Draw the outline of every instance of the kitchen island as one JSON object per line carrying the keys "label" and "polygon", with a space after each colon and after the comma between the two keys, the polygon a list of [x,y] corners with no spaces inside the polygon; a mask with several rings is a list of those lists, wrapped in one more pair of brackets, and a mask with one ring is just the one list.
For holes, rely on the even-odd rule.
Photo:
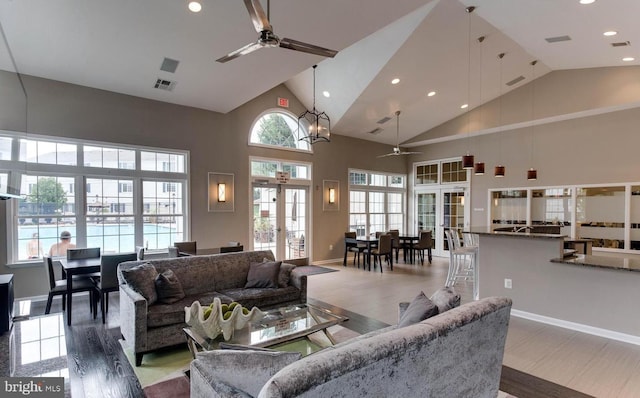
{"label": "kitchen island", "polygon": [[479,297],[499,296],[504,295],[513,299],[513,315],[640,345],[640,309],[637,304],[640,300],[640,271],[640,261],[630,258],[626,259],[603,256],[578,256],[574,258],[565,258],[564,244],[565,236],[557,234],[540,234],[524,232],[496,232],[483,228],[471,228],[467,231],[479,235]]}

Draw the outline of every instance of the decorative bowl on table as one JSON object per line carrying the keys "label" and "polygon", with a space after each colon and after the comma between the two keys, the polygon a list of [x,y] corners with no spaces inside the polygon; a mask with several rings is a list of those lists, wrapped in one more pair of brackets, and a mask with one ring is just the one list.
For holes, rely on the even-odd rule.
{"label": "decorative bowl on table", "polygon": [[198,301],[194,301],[190,307],[185,307],[185,322],[197,333],[203,336],[213,339],[222,333],[224,340],[230,340],[233,336],[234,330],[243,328],[248,322],[258,321],[263,318],[265,313],[255,307],[249,310],[237,303],[233,308],[226,311],[223,310],[223,305],[219,298],[214,298],[214,302],[209,306],[202,306]]}

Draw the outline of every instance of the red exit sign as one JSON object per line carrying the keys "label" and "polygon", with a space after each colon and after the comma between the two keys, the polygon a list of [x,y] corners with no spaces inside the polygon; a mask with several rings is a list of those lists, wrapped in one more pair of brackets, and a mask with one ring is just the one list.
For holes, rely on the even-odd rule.
{"label": "red exit sign", "polygon": [[286,108],[290,107],[289,106],[289,100],[286,98],[280,98],[279,96],[278,101],[278,106]]}

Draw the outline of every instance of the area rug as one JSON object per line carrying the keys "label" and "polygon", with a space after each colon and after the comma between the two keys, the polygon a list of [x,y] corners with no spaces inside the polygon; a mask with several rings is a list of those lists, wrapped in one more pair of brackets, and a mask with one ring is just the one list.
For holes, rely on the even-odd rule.
{"label": "area rug", "polygon": [[334,272],[338,272],[340,270],[318,266],[313,265],[309,265],[307,266],[298,266],[295,268],[297,272],[302,274],[303,275],[309,276],[319,274]]}
{"label": "area rug", "polygon": [[140,383],[143,388],[166,380],[178,378],[184,376],[184,372],[188,370],[192,358],[191,354],[186,345],[180,346],[170,347],[166,349],[161,349],[144,355],[142,365],[137,367],[135,365],[135,356],[132,349],[122,340],[118,340]]}

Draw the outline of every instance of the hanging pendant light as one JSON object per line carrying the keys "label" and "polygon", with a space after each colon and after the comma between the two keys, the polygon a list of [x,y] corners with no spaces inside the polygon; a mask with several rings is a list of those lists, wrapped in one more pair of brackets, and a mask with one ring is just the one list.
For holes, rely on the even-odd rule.
{"label": "hanging pendant light", "polygon": [[[535,65],[539,61],[535,60],[530,63],[532,67],[532,71],[531,108],[531,144],[530,163],[533,164],[534,139],[534,135],[535,127],[534,123],[535,113]],[[537,179],[537,170],[532,167],[527,171],[527,180],[532,181]]]}
{"label": "hanging pendant light", "polygon": [[[480,54],[479,59],[480,65],[479,69],[480,73],[479,74],[479,103],[482,104],[482,82],[483,78],[482,71],[482,63],[483,59],[482,54],[482,44],[485,39],[485,36],[480,36],[477,40],[480,45]],[[475,175],[484,175],[485,171],[485,162],[476,162],[473,167]],[[479,106],[478,110],[480,121],[480,125],[482,125],[482,106]]]}
{"label": "hanging pendant light", "polygon": [[[465,9],[468,15],[468,62],[467,101],[466,105],[467,121],[467,145],[469,140],[470,122],[470,103],[471,69],[471,13],[475,10],[475,6],[470,6]],[[462,156],[462,165],[463,169],[474,169],[474,156],[467,151],[466,155]]]}
{"label": "hanging pendant light", "polygon": [[[499,82],[499,129],[503,128],[502,127],[502,61],[506,53],[499,53],[498,57],[500,65]],[[495,167],[494,172],[494,176],[500,178],[505,177],[506,168],[501,163]],[[498,150],[499,154],[498,154],[501,159],[501,138],[502,137],[498,136],[499,147]],[[498,134],[502,134],[499,131]]]}
{"label": "hanging pendant light", "polygon": [[318,65],[313,65],[313,107],[312,111],[307,110],[298,117],[298,132],[304,131],[308,131],[307,135],[300,138],[300,140],[303,140],[313,144],[320,142],[330,142],[330,117],[324,112],[320,112],[315,108],[316,87],[315,71]]}

